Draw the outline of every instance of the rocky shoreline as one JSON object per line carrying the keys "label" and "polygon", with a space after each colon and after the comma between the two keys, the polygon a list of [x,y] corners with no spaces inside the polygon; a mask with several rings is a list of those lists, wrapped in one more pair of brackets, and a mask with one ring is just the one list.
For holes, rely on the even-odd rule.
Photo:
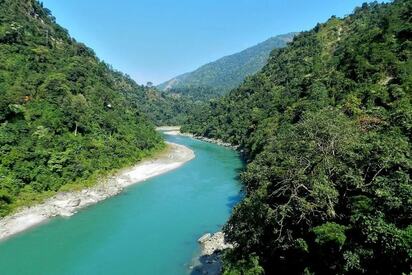
{"label": "rocky shoreline", "polygon": [[116,195],[123,191],[126,187],[177,168],[195,157],[194,152],[188,148],[182,145],[172,143],[168,143],[168,150],[153,159],[142,162],[131,168],[124,169],[120,171],[113,176],[103,179],[96,186],[79,191],[60,193],[38,205],[24,208],[12,215],[0,219],[0,241],[46,221],[51,218],[57,216],[68,217],[74,214],[81,209]]}
{"label": "rocky shoreline", "polygon": [[201,246],[201,255],[211,255],[215,253],[215,252],[224,251],[222,250],[233,248],[233,245],[226,242],[224,233],[222,232],[217,232],[213,234],[209,233],[208,233],[204,235],[200,238],[198,240]]}
{"label": "rocky shoreline", "polygon": [[226,242],[224,232],[217,232],[213,234],[209,233],[204,235],[198,239],[201,249],[201,254],[199,257],[199,264],[193,267],[191,274],[194,275],[206,274],[213,275],[217,275],[222,273],[222,267],[221,252],[227,249],[233,248],[232,244]]}

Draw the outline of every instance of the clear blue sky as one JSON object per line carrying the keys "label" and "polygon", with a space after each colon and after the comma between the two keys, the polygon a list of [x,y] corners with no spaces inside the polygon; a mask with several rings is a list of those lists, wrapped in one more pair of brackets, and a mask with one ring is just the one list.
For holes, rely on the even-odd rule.
{"label": "clear blue sky", "polygon": [[44,5],[57,17],[57,22],[67,29],[73,37],[93,48],[99,57],[117,69],[128,74],[139,83],[150,81],[158,84],[179,74],[193,70],[202,65],[226,55],[234,53],[256,44],[278,34],[311,29],[319,22],[325,22],[331,15],[341,16],[351,13],[355,7],[366,1],[360,0],[43,0]]}

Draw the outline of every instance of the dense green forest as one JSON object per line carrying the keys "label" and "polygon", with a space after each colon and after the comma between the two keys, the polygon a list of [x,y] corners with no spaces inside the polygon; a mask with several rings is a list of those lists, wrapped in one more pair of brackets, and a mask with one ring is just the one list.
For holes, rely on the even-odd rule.
{"label": "dense green forest", "polygon": [[118,91],[123,95],[124,95],[128,103],[145,115],[157,126],[174,125],[180,125],[186,120],[188,115],[198,108],[198,106],[202,104],[198,97],[194,97],[181,91],[174,93],[164,92],[154,87],[139,85],[127,75],[125,75],[120,72],[114,72],[114,77],[118,86]]}
{"label": "dense green forest", "polygon": [[353,14],[343,19],[333,17],[324,24],[319,24],[312,30],[301,34],[286,48],[273,51],[268,63],[261,72],[247,79],[242,85],[220,100],[212,102],[190,118],[181,130],[213,138],[217,138],[239,145],[249,162],[241,177],[245,185],[246,197],[236,208],[224,229],[230,242],[236,243],[235,248],[224,255],[224,274],[408,274],[412,269],[412,160],[411,156],[412,118],[412,0],[396,0],[386,4],[370,3],[356,9]]}
{"label": "dense green forest", "polygon": [[[190,87],[186,88],[172,88],[168,90],[163,92],[170,96],[177,96],[182,98],[183,99],[189,99],[194,102],[203,103],[218,98],[222,96],[222,90],[216,88],[208,87]],[[187,112],[188,115],[191,112]]]}
{"label": "dense green forest", "polygon": [[134,84],[135,100],[130,100],[125,96],[124,83],[129,83],[130,79],[113,70],[106,64],[98,60],[92,50],[70,37],[67,31],[55,23],[55,18],[35,0],[0,0],[0,208],[0,216],[6,215],[16,207],[49,195],[68,184],[82,186],[86,184],[92,184],[98,175],[135,162],[152,153],[163,148],[164,144],[160,135],[155,132],[153,125],[141,111],[151,108],[148,101],[142,100],[148,97],[146,88]]}
{"label": "dense green forest", "polygon": [[[257,45],[235,54],[227,56],[205,65],[192,72],[178,76],[158,86],[162,90],[168,90],[172,89],[176,92],[190,95],[200,100],[208,99],[223,95],[243,82],[246,77],[259,71],[267,62],[270,52],[274,49],[284,47],[292,40],[296,33],[291,33],[283,35],[275,36]],[[201,91],[205,95],[200,95]]]}

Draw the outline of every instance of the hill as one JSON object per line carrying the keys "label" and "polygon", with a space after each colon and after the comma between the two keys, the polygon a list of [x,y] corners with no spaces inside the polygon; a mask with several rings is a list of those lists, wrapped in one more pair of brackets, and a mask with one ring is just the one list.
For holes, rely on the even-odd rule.
{"label": "hill", "polygon": [[119,91],[127,100],[130,105],[137,110],[139,110],[141,114],[147,117],[151,122],[157,126],[163,126],[168,125],[172,126],[177,125],[181,125],[186,119],[189,113],[193,112],[193,110],[197,109],[200,103],[193,99],[193,97],[182,94],[177,94],[159,91],[156,87],[150,87],[138,84],[127,75],[125,75],[120,72],[114,72],[113,75],[119,87]]}
{"label": "hill", "polygon": [[291,42],[296,33],[291,33],[283,35],[275,36],[259,44],[238,53],[224,57],[218,60],[205,65],[192,72],[178,76],[158,86],[162,90],[168,90],[172,89],[177,90],[191,88],[208,88],[219,91],[219,94],[223,94],[240,85],[247,76],[254,74],[260,70],[266,63],[270,53],[274,49],[284,47],[289,42]]}
{"label": "hill", "polygon": [[408,274],[412,266],[412,158],[412,58],[412,1],[397,0],[387,4],[365,4],[343,19],[333,17],[326,23],[317,25],[313,30],[301,34],[286,48],[273,51],[266,66],[259,72],[223,98],[212,102],[190,118],[182,130],[239,145],[248,162],[247,169],[241,175],[247,196],[236,208],[224,230],[230,242],[236,243],[236,247],[225,255],[225,274],[327,274]]}
{"label": "hill", "polygon": [[[94,182],[97,176],[118,168],[134,163],[160,149],[164,146],[161,136],[155,132],[153,125],[142,111],[126,98],[122,84],[128,81],[126,77],[114,71],[106,64],[98,59],[90,48],[70,37],[67,31],[55,23],[55,18],[35,0],[0,0],[0,7],[0,212],[0,216],[5,215],[17,207],[28,204],[48,196],[63,188],[81,187]],[[134,92],[145,98],[145,89],[135,88]],[[147,102],[141,100],[140,105],[146,106]]]}

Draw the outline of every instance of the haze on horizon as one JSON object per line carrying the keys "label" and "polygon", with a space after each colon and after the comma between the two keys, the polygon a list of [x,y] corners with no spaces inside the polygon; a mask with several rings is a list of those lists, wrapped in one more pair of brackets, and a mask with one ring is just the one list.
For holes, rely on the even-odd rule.
{"label": "haze on horizon", "polygon": [[51,10],[58,23],[65,27],[76,40],[83,42],[94,50],[98,56],[116,69],[128,74],[139,83],[143,84],[149,81],[159,84],[183,73],[191,71],[202,65],[227,55],[235,53],[261,42],[273,36],[290,32],[309,30],[320,22],[324,22],[333,15],[341,17],[352,12],[355,7],[362,4],[365,0],[334,0],[328,1],[316,0],[312,1],[296,0],[287,1],[275,0],[223,0],[194,1],[188,0],[175,1],[165,0],[125,0],[121,1],[75,0],[68,1],[52,0],[42,0],[44,6]]}

